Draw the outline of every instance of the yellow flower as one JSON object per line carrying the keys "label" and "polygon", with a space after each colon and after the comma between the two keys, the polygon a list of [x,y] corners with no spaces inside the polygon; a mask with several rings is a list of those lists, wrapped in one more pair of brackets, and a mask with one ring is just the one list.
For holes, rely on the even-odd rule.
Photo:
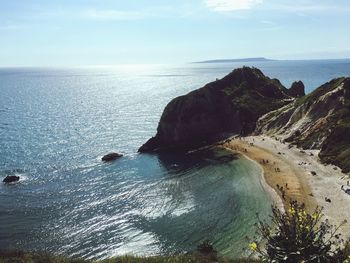
{"label": "yellow flower", "polygon": [[314,213],[312,216],[313,219],[317,219],[319,216],[319,214],[318,213]]}
{"label": "yellow flower", "polygon": [[298,212],[298,220],[301,221],[306,220],[307,215],[305,211],[306,210],[302,210]]}
{"label": "yellow flower", "polygon": [[292,206],[289,210],[289,212],[293,215],[295,212],[295,210]]}
{"label": "yellow flower", "polygon": [[257,249],[257,244],[254,242],[253,242],[249,244],[249,248],[253,251],[256,251]]}

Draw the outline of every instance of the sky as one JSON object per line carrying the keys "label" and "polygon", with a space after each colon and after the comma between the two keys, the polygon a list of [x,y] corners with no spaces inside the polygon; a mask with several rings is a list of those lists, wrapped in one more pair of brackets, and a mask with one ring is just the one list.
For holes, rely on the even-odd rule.
{"label": "sky", "polygon": [[215,59],[257,57],[265,57],[275,59],[311,59],[350,58],[350,0],[173,0],[169,1],[165,0],[0,0],[0,66],[76,66],[148,63],[170,64]]}

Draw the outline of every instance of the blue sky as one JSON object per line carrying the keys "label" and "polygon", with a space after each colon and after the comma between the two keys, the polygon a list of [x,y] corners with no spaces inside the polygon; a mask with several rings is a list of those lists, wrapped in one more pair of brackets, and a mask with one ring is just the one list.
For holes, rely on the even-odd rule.
{"label": "blue sky", "polygon": [[160,0],[0,0],[0,66],[61,66],[100,65],[130,63],[178,63],[202,60],[223,58],[264,57],[282,59],[350,58],[350,0],[174,0],[170,1]]}

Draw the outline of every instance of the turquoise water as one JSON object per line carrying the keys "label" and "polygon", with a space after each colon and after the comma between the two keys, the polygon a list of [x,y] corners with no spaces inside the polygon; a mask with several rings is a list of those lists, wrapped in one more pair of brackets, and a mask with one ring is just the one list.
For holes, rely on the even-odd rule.
{"label": "turquoise water", "polygon": [[[140,155],[136,153],[138,147],[154,134],[162,111],[168,101],[225,75],[241,64],[234,64],[186,65],[136,65],[75,69],[0,69],[0,178],[14,174],[21,175],[21,181],[13,185],[0,185],[0,249],[23,249],[42,250],[54,253],[89,258],[102,258],[131,252],[142,255],[178,253],[193,250],[203,239],[210,239],[223,255],[239,256],[246,243],[245,236],[254,234],[255,213],[268,214],[271,201],[259,182],[259,167],[243,158],[222,164],[200,155]],[[309,91],[332,78],[350,74],[350,61],[296,61],[290,62],[265,62],[257,64],[267,75],[279,78],[287,87],[295,80],[303,80]],[[123,158],[111,164],[101,164],[100,157],[112,150],[125,154]]]}

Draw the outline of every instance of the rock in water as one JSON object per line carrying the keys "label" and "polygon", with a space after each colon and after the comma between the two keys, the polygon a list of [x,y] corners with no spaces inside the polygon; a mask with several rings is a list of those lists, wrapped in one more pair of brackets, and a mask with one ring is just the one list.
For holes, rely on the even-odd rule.
{"label": "rock in water", "polygon": [[293,97],[301,97],[305,96],[305,87],[302,81],[297,81],[293,83],[291,87],[288,91],[289,95]]}
{"label": "rock in water", "polygon": [[19,181],[20,177],[19,176],[15,176],[14,175],[10,176],[6,176],[3,180],[4,183],[8,183],[15,182]]}
{"label": "rock in water", "polygon": [[245,135],[254,131],[257,119],[268,112],[282,107],[290,102],[294,99],[288,94],[288,90],[276,79],[271,79],[264,75],[260,70],[255,68],[244,67],[235,70],[228,75],[221,79],[208,84],[201,88],[191,92],[186,95],[175,98],[166,106],[161,117],[157,130],[157,134],[142,146],[138,152],[150,152],[166,150],[184,150],[196,147],[210,143],[222,134],[232,134],[232,133]]}
{"label": "rock in water", "polygon": [[102,161],[108,162],[113,161],[123,156],[124,155],[116,153],[112,152],[114,153],[110,153],[102,157]]}

